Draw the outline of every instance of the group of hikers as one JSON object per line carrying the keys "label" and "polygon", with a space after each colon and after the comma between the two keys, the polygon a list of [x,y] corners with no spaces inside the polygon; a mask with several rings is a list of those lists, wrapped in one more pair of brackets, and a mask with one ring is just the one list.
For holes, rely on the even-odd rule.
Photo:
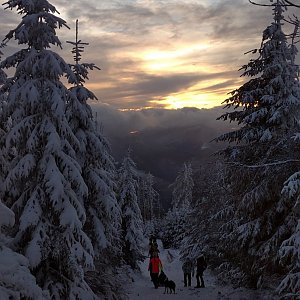
{"label": "group of hikers", "polygon": [[[197,284],[194,288],[204,288],[205,286],[203,277],[203,273],[206,268],[207,268],[207,264],[203,255],[202,254],[197,258],[196,263],[196,276]],[[184,276],[184,286],[186,287],[190,287],[191,285],[191,277],[194,276],[194,263],[191,258],[186,258],[184,262],[183,261],[182,269]]]}
{"label": "group of hikers", "polygon": [[[196,269],[196,276],[197,284],[194,288],[204,288],[205,286],[203,276],[204,271],[207,267],[207,263],[205,259],[203,254],[200,254],[196,260],[196,264],[191,258],[186,258],[183,263],[182,268],[184,280],[184,287],[191,287],[191,280],[195,273],[195,267]],[[151,279],[153,283],[155,288],[158,288],[160,282],[163,277],[167,276],[162,272],[163,268],[162,263],[159,257],[159,251],[157,242],[155,237],[151,236],[149,239],[149,256],[150,258],[148,270],[150,273]]]}
{"label": "group of hikers", "polygon": [[156,238],[151,236],[149,240],[149,254],[150,260],[148,270],[150,272],[150,276],[153,283],[156,289],[158,288],[159,284],[159,275],[163,269],[161,261],[158,254],[159,252],[158,245],[156,239]]}

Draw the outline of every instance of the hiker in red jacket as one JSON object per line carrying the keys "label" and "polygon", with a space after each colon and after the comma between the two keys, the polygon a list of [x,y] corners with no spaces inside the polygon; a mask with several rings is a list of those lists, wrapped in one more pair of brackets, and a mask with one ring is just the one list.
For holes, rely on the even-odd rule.
{"label": "hiker in red jacket", "polygon": [[159,284],[158,279],[159,273],[162,269],[162,264],[160,258],[159,258],[157,253],[154,253],[152,258],[150,260],[149,264],[148,271],[150,271],[150,275],[153,283],[156,289],[157,289]]}

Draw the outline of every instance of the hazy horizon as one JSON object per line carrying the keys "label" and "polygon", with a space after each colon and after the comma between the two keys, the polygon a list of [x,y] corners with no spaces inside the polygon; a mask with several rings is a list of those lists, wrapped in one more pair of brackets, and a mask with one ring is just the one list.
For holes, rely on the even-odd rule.
{"label": "hazy horizon", "polygon": [[187,108],[174,110],[162,109],[151,109],[136,111],[119,111],[111,106],[102,104],[97,106],[92,106],[97,117],[99,128],[104,134],[110,143],[112,154],[116,161],[120,162],[127,153],[129,147],[132,152],[132,156],[137,165],[138,169],[146,173],[150,172],[155,178],[155,188],[159,191],[164,207],[167,207],[171,200],[171,191],[168,187],[175,179],[179,170],[182,166],[184,162],[191,162],[195,173],[202,165],[214,160],[214,153],[224,147],[224,143],[218,143],[211,141],[220,135],[233,129],[235,125],[232,123],[216,120],[224,111],[222,107],[218,107],[210,109]]}

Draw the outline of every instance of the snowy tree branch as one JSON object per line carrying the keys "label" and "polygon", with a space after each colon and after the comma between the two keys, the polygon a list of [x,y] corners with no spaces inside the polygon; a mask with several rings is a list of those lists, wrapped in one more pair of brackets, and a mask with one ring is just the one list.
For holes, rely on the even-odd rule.
{"label": "snowy tree branch", "polygon": [[244,167],[249,168],[260,168],[265,167],[276,166],[289,163],[295,163],[300,162],[300,160],[293,159],[289,159],[291,160],[280,161],[269,163],[254,165],[248,165],[234,162],[226,163],[228,164],[236,166]]}

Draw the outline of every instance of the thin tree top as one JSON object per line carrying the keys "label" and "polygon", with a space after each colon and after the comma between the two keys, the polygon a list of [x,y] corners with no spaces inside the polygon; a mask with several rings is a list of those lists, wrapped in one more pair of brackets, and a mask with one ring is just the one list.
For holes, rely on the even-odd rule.
{"label": "thin tree top", "polygon": [[[75,41],[68,41],[66,42],[72,45],[73,45],[72,52],[75,63],[76,64],[72,65],[73,71],[77,79],[77,86],[82,86],[85,81],[85,79],[88,79],[88,70],[91,70],[96,69],[100,70],[99,66],[98,68],[94,63],[80,63],[81,58],[84,51],[84,46],[89,45],[89,43],[83,42],[82,41],[82,40],[78,38],[79,32],[78,26],[79,28],[78,20],[76,20],[75,37]],[[97,99],[94,94],[91,98],[92,99]]]}
{"label": "thin tree top", "polygon": [[82,45],[89,45],[89,43],[82,42],[82,41],[78,39],[78,20],[76,20],[75,42],[69,41],[66,42],[74,46],[72,50],[72,52],[74,55],[74,61],[75,61],[77,65],[81,59],[81,53],[84,52],[84,46]]}

